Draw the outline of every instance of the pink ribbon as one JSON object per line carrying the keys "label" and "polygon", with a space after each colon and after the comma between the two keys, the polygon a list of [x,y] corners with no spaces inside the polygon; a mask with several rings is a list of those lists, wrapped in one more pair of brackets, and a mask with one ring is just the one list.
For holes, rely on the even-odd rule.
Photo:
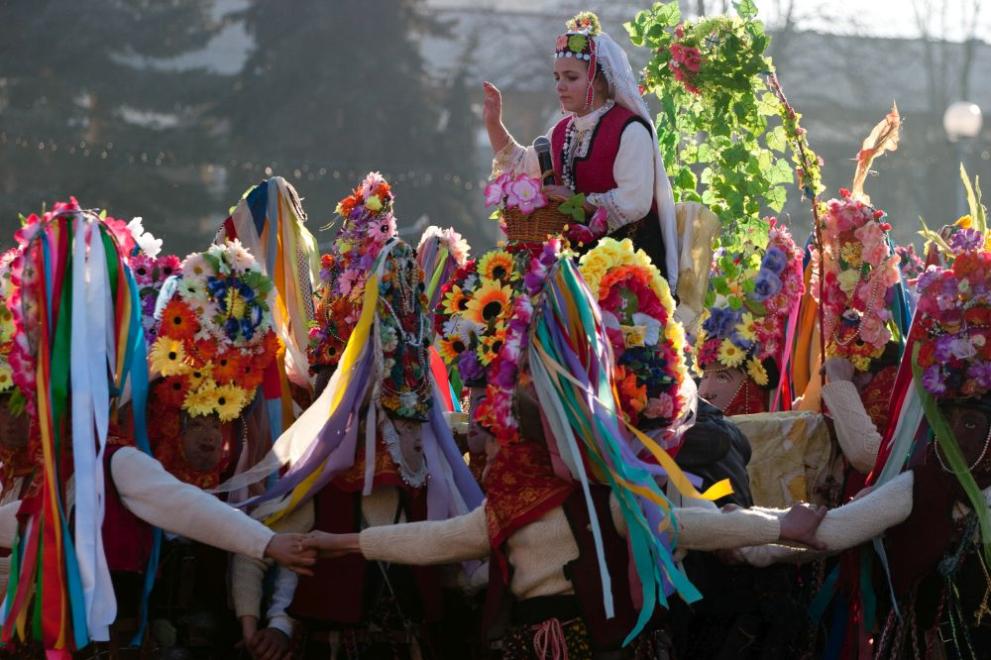
{"label": "pink ribbon", "polygon": [[785,348],[779,368],[779,380],[770,410],[770,412],[778,412],[782,393],[786,381],[789,377],[791,355],[793,348],[794,338],[799,311],[799,300],[794,301],[788,318],[785,343]]}
{"label": "pink ribbon", "polygon": [[538,626],[533,639],[534,649],[538,657],[542,660],[568,660],[568,651],[563,629],[560,620],[556,618],[551,618],[544,621]]}

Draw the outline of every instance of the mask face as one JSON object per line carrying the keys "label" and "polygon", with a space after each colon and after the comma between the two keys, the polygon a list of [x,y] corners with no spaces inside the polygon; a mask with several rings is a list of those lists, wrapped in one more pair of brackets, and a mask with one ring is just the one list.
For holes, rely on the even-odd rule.
{"label": "mask face", "polygon": [[699,396],[718,408],[724,411],[729,407],[742,385],[747,376],[741,369],[735,368],[731,369],[710,367],[705,370],[698,389]]}
{"label": "mask face", "polygon": [[983,407],[964,405],[953,405],[944,409],[944,413],[963,454],[967,466],[975,465],[974,470],[986,469],[988,457],[988,439],[991,432],[991,416]]}
{"label": "mask face", "polygon": [[223,438],[220,419],[214,415],[187,418],[182,438],[184,456],[190,467],[201,472],[211,471],[219,465],[223,454]]}

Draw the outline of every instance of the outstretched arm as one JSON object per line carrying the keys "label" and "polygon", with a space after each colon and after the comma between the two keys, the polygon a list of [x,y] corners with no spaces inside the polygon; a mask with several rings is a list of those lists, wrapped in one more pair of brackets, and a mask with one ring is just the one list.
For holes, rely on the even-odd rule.
{"label": "outstretched arm", "polygon": [[487,558],[490,550],[484,504],[467,514],[442,521],[428,521],[371,527],[365,529],[359,534],[332,534],[317,532],[311,534],[307,546],[317,549],[321,555],[334,557],[354,553],[361,553],[366,559],[411,565],[433,565]]}
{"label": "outstretched arm", "polygon": [[158,461],[131,447],[125,447],[115,453],[111,462],[111,476],[125,506],[142,520],[168,531],[224,550],[257,558],[269,557],[290,568],[306,571],[315,561],[312,553],[304,550],[301,543],[302,535],[276,534],[261,523],[196,487],[182,482],[166,471]]}

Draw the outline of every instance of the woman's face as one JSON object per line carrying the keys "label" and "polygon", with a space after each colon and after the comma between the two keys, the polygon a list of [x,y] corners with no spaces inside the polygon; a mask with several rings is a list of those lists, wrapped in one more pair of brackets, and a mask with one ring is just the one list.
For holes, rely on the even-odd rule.
{"label": "woman's face", "polygon": [[182,437],[183,449],[185,458],[190,467],[197,471],[206,472],[215,469],[221,461],[223,450],[223,438],[220,419],[215,415],[191,417],[187,418]]}
{"label": "woman's face", "polygon": [[945,413],[951,429],[960,447],[967,465],[974,465],[977,461],[988,458],[986,456],[982,457],[991,427],[991,416],[981,408],[964,405],[957,405],[949,408]]}
{"label": "woman's face", "polygon": [[554,68],[555,88],[562,107],[565,111],[579,113],[585,109],[585,105],[588,82],[587,75],[588,63],[569,57],[555,58]]}
{"label": "woman's face", "polygon": [[28,419],[26,414],[14,415],[10,410],[10,395],[0,396],[0,443],[9,448],[18,449],[25,447],[28,442]]}
{"label": "woman's face", "polygon": [[722,368],[710,367],[705,369],[698,390],[698,395],[723,411],[727,409],[738,392],[747,375],[739,368]]}

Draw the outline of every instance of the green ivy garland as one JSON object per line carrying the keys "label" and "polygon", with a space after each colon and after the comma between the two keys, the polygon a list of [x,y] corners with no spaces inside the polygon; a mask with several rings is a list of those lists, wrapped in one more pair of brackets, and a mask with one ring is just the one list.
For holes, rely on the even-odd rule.
{"label": "green ivy garland", "polygon": [[706,17],[683,23],[677,2],[659,3],[643,11],[625,26],[633,44],[651,49],[654,54],[642,73],[642,92],[656,95],[662,107],[657,119],[658,140],[676,201],[697,201],[706,205],[720,218],[723,227],[720,245],[738,248],[747,232],[758,228],[761,213],[767,209],[779,214],[786,201],[788,185],[795,181],[787,153],[790,149],[804,195],[813,201],[821,190],[819,158],[811,151],[799,122],[800,116],[787,103],[774,74],[774,65],[764,53],[770,42],[752,0],[734,2],[736,16]]}

